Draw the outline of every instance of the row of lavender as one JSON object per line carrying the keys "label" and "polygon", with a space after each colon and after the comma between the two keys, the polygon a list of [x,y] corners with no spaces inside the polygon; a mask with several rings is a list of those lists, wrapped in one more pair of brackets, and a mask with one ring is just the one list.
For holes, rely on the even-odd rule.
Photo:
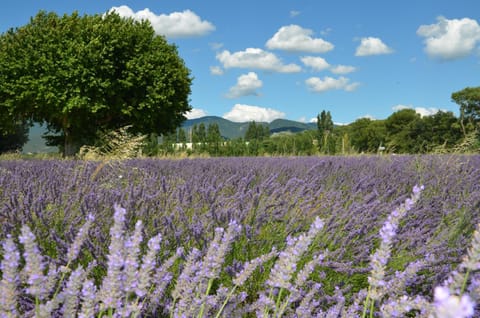
{"label": "row of lavender", "polygon": [[[335,285],[343,286],[347,295],[367,286],[367,274],[371,270],[369,256],[378,244],[378,231],[390,212],[403,202],[415,184],[423,184],[425,188],[422,198],[403,219],[393,244],[395,257],[389,263],[390,271],[401,270],[414,259],[428,259],[428,265],[411,283],[411,290],[428,294],[460,261],[465,252],[476,224],[480,221],[480,187],[476,184],[480,176],[480,156],[432,156],[418,157],[398,156],[398,157],[250,158],[168,161],[136,160],[118,162],[30,161],[0,162],[0,196],[1,240],[7,233],[20,234],[21,224],[28,224],[33,230],[44,253],[60,264],[66,263],[66,250],[88,215],[94,215],[96,222],[89,232],[90,237],[82,254],[85,261],[98,259],[97,277],[105,273],[113,206],[116,202],[128,211],[126,219],[132,230],[136,220],[143,220],[146,237],[162,234],[164,244],[162,258],[167,259],[179,248],[206,250],[214,236],[216,227],[226,228],[232,220],[241,225],[242,230],[225,262],[225,268],[220,277],[224,281],[242,269],[244,262],[270,252],[273,246],[284,248],[286,237],[306,230],[317,216],[326,224],[309,251],[327,250],[322,259],[323,275],[315,278],[322,283],[324,291],[333,293]],[[261,271],[247,289],[248,295],[255,295],[260,288],[261,281],[269,276]]]}

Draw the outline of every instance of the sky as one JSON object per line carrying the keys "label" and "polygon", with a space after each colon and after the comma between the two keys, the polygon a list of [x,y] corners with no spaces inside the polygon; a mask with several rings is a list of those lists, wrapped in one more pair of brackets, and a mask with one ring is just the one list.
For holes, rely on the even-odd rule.
{"label": "sky", "polygon": [[451,99],[451,94],[464,88],[480,86],[480,0],[406,0],[400,1],[378,0],[278,0],[274,1],[248,0],[237,1],[219,0],[145,0],[125,1],[52,0],[46,1],[16,0],[2,2],[0,9],[0,32],[24,25],[40,10],[53,11],[62,15],[77,11],[81,14],[101,14],[113,10],[123,16],[149,20],[157,34],[165,36],[168,42],[176,45],[180,56],[190,70],[193,80],[190,104],[193,108],[186,117],[218,116],[237,122],[253,120],[267,122],[280,118],[306,122],[312,122],[322,110],[330,111],[334,122],[340,124],[350,123],[360,118],[384,119],[397,110],[411,107],[424,117],[441,110],[458,114],[459,107]]}

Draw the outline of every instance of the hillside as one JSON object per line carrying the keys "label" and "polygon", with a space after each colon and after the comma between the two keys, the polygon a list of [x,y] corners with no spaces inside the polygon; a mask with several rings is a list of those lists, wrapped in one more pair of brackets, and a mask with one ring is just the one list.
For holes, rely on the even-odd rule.
{"label": "hillside", "polygon": [[[187,120],[181,127],[188,131],[195,125],[202,123],[206,126],[210,124],[217,123],[220,129],[222,136],[228,139],[243,137],[250,123],[251,122],[240,122],[242,123],[235,122],[216,116],[207,116],[195,119]],[[310,124],[284,119],[277,119],[269,123],[261,122],[259,123],[268,125],[271,132],[274,133],[289,131],[293,133],[300,132],[306,130],[316,130],[316,124],[308,123]]]}
{"label": "hillside", "polygon": [[289,131],[293,133],[300,132],[306,130],[313,130],[317,129],[316,123],[304,123],[290,120],[282,119],[276,119],[269,124],[269,126],[271,133],[275,133]]}

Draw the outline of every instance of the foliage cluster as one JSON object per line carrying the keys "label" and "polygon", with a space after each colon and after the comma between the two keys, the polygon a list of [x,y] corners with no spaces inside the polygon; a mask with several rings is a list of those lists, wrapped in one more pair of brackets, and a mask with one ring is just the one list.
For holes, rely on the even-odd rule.
{"label": "foliage cluster", "polygon": [[3,133],[0,128],[0,154],[3,153],[19,151],[21,150],[23,146],[28,140],[29,125],[26,121],[18,123],[10,132],[3,131]]}
{"label": "foliage cluster", "polygon": [[[95,219],[89,231],[89,238],[70,268],[78,269],[81,264],[97,289],[108,278],[112,240],[108,234],[112,229],[112,206],[116,203],[127,209],[124,217],[125,239],[138,240],[137,230],[149,239],[161,234],[163,244],[157,258],[158,264],[168,264],[169,257],[177,257],[170,269],[169,281],[179,283],[190,262],[211,260],[208,252],[212,247],[218,252],[223,241],[231,243],[213,276],[187,276],[196,278],[207,277],[205,289],[180,295],[191,295],[206,300],[203,313],[218,310],[235,285],[234,280],[248,262],[260,258],[262,262],[246,281],[239,285],[228,303],[239,309],[258,301],[280,256],[267,260],[261,257],[275,251],[286,251],[300,241],[300,233],[306,233],[317,217],[323,220],[323,228],[309,244],[294,270],[297,279],[301,269],[317,265],[303,291],[321,285],[314,295],[320,309],[324,310],[342,294],[348,307],[354,303],[355,296],[368,287],[372,266],[370,253],[382,246],[377,234],[392,219],[387,216],[409,198],[405,194],[416,184],[425,184],[422,197],[399,222],[390,243],[392,257],[385,263],[384,280],[393,283],[405,276],[407,296],[423,295],[429,303],[434,297],[432,288],[446,280],[465,254],[476,223],[480,222],[479,156],[389,156],[391,157],[255,158],[164,160],[147,159],[110,162],[80,161],[0,161],[0,215],[2,219],[0,237],[3,241],[23,235],[22,225],[28,225],[35,236],[45,261],[61,266],[67,264],[68,251],[81,227],[91,214]],[[162,299],[167,311],[180,305],[180,297],[176,302],[173,284],[166,288]],[[276,297],[272,308],[291,296],[293,290],[279,290],[268,297]],[[24,310],[35,308],[34,298],[26,294],[20,301]],[[139,248],[145,256],[150,247],[144,241]],[[288,311],[298,308],[299,302],[287,304]],[[451,291],[449,295],[461,299],[459,291]],[[421,268],[411,265],[425,259]],[[379,311],[381,303],[375,301],[374,309]],[[142,231],[135,225],[142,220]],[[229,239],[227,233],[235,235],[234,241]],[[67,288],[69,277],[61,286]],[[179,249],[187,252],[178,255]],[[95,259],[97,264],[88,266]],[[136,303],[132,294],[131,303]]]}

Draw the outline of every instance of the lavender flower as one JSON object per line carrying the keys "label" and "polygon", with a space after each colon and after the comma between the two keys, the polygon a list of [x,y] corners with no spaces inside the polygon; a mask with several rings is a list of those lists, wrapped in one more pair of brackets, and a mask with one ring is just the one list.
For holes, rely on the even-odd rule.
{"label": "lavender flower", "polygon": [[85,278],[86,274],[82,267],[79,267],[71,273],[69,279],[63,292],[64,298],[63,315],[66,317],[75,317],[79,303],[79,294],[82,287],[82,284]]}
{"label": "lavender flower", "polygon": [[124,226],[126,210],[115,204],[114,207],[114,224],[110,231],[111,243],[110,241],[108,260],[107,275],[104,279],[98,295],[99,298],[103,304],[103,309],[111,308],[115,308],[122,303],[121,297],[122,299],[123,282],[122,271],[124,264]]}
{"label": "lavender flower", "polygon": [[340,316],[345,304],[345,298],[340,288],[336,287],[334,297],[336,301],[335,304],[331,305],[328,309],[325,315],[325,318],[337,318]]}
{"label": "lavender flower", "polygon": [[297,268],[297,263],[306,251],[317,234],[323,226],[323,222],[317,217],[311,226],[307,234],[302,234],[295,238],[287,237],[287,246],[284,251],[280,252],[279,257],[274,266],[266,283],[269,286],[283,288],[289,290],[292,286],[290,281]]}
{"label": "lavender flower", "polygon": [[460,297],[455,295],[451,295],[449,289],[441,286],[437,286],[434,291],[434,311],[437,318],[465,318],[472,317],[474,313],[474,304],[471,300],[469,296],[463,295]]}
{"label": "lavender flower", "polygon": [[315,300],[315,296],[321,289],[322,285],[317,283],[313,285],[313,286],[306,295],[302,298],[300,303],[295,312],[296,312],[297,317],[311,317],[312,313],[319,304],[319,302]]}
{"label": "lavender flower", "polygon": [[154,290],[153,290],[151,299],[153,299],[152,303],[158,305],[163,297],[164,299],[164,293],[167,287],[172,280],[173,276],[169,271],[170,269],[180,256],[183,255],[183,248],[178,248],[175,254],[169,258],[158,268],[157,268],[154,276],[153,283],[155,286]]}
{"label": "lavender flower", "polygon": [[135,288],[135,292],[138,297],[142,297],[146,295],[148,288],[151,282],[151,275],[155,268],[156,263],[155,260],[156,256],[160,249],[160,243],[162,238],[161,233],[153,237],[148,241],[148,250],[146,255],[144,256],[140,271],[138,274],[137,281],[138,282]]}
{"label": "lavender flower", "polygon": [[234,220],[230,222],[226,232],[224,233],[224,228],[215,228],[215,236],[213,240],[210,244],[206,254],[204,258],[204,265],[200,274],[204,277],[209,279],[216,278],[220,272],[221,266],[224,262],[224,258],[228,252],[230,248],[231,243],[241,230],[241,226],[237,224]]}
{"label": "lavender flower", "polygon": [[473,237],[471,243],[471,245],[467,252],[467,254],[464,258],[463,262],[462,263],[462,267],[470,271],[475,271],[480,270],[480,224],[478,224],[475,231],[474,230]]}
{"label": "lavender flower", "polygon": [[250,261],[247,261],[244,265],[243,270],[238,273],[237,274],[232,283],[236,286],[242,286],[245,282],[252,274],[257,267],[266,262],[272,258],[278,255],[278,254],[275,248],[274,247],[270,253],[269,253],[256,258]]}
{"label": "lavender flower", "polygon": [[87,217],[87,221],[85,223],[80,229],[77,234],[74,241],[68,250],[67,255],[67,264],[69,264],[74,260],[75,260],[79,253],[82,245],[85,241],[87,237],[88,233],[89,230],[94,220],[94,218],[93,214],[89,214]]}
{"label": "lavender flower", "polygon": [[21,235],[19,236],[19,240],[24,246],[24,251],[23,255],[25,259],[25,266],[23,269],[24,274],[29,278],[27,280],[28,286],[26,290],[28,293],[42,301],[47,293],[44,284],[46,278],[43,273],[45,266],[39,250],[35,241],[35,237],[28,226],[24,225],[21,230]]}
{"label": "lavender flower", "polygon": [[384,279],[386,265],[390,257],[392,240],[396,233],[400,219],[409,211],[418,200],[423,189],[423,186],[414,186],[411,198],[407,198],[404,203],[390,214],[380,231],[381,241],[380,246],[377,250],[371,257],[370,263],[372,268],[371,274],[368,279],[371,288],[369,297],[374,301],[381,299],[386,292],[386,286],[387,284]]}
{"label": "lavender flower", "polygon": [[393,278],[388,281],[386,285],[386,291],[389,295],[396,296],[400,296],[404,294],[408,282],[414,279],[417,274],[425,265],[425,261],[419,260],[408,264],[404,271],[400,272],[396,272]]}
{"label": "lavender flower", "polygon": [[77,318],[88,318],[93,317],[96,311],[95,307],[96,291],[96,287],[92,280],[86,280],[83,284],[81,294],[81,310]]}
{"label": "lavender flower", "polygon": [[124,290],[128,293],[137,290],[138,282],[138,269],[139,267],[138,260],[140,252],[140,244],[142,240],[142,232],[143,226],[141,220],[137,221],[133,235],[126,240],[124,249],[125,259],[123,272],[125,273],[124,284]]}
{"label": "lavender flower", "polygon": [[197,274],[200,270],[202,266],[202,262],[197,260],[201,257],[201,252],[197,249],[193,248],[188,255],[184,265],[184,267],[178,278],[174,289],[171,294],[174,300],[173,307],[169,310],[175,313],[176,316],[180,316],[190,309],[192,307],[188,305],[193,303],[195,286],[198,284],[199,276]]}
{"label": "lavender flower", "polygon": [[2,279],[0,283],[0,317],[15,317],[19,315],[16,308],[18,299],[17,285],[19,280],[18,275],[17,268],[19,264],[20,255],[12,239],[11,235],[7,235],[7,239],[3,243],[3,258],[0,267],[2,274]]}
{"label": "lavender flower", "polygon": [[241,226],[233,219],[229,224],[226,232],[221,228],[217,228],[213,242],[211,243],[203,260],[203,266],[199,273],[201,279],[200,283],[196,288],[197,294],[201,295],[201,304],[199,314],[199,316],[203,316],[204,311],[208,312],[209,308],[215,307],[216,303],[212,301],[208,304],[210,290],[214,279],[219,275],[225,258],[230,248],[232,242],[241,230]]}

